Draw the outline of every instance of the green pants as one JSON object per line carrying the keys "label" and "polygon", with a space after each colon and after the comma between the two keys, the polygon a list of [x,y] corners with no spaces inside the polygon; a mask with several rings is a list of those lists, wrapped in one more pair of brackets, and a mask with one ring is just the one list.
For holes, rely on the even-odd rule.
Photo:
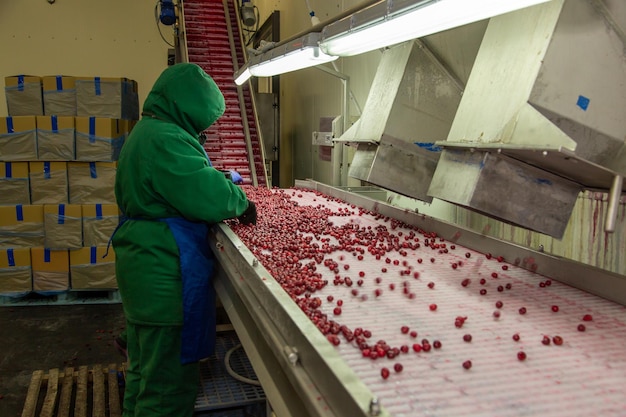
{"label": "green pants", "polygon": [[199,375],[199,368],[197,363],[181,365],[180,361],[181,341],[181,327],[177,326],[168,327],[135,325],[127,322],[127,343],[129,362],[126,374],[126,383],[123,408],[123,417],[189,417],[193,416],[195,401],[198,393]]}

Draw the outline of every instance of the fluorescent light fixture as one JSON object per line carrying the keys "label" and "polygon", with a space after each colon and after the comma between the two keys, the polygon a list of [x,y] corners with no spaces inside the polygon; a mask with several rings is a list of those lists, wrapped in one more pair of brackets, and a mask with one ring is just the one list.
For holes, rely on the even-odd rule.
{"label": "fluorescent light fixture", "polygon": [[234,81],[236,85],[241,85],[247,81],[252,75],[247,64],[246,64],[237,71],[234,75]]}
{"label": "fluorescent light fixture", "polygon": [[375,4],[323,28],[320,46],[324,52],[330,55],[351,56],[400,43],[513,11],[545,2],[550,0],[386,0]]}
{"label": "fluorescent light fixture", "polygon": [[336,60],[339,56],[331,56],[324,53],[319,46],[320,33],[316,32],[304,35],[304,36],[273,48],[259,55],[252,56],[246,65],[239,70],[235,75],[235,82],[239,85],[243,84],[250,76],[263,77],[267,77],[286,73],[318,65]]}

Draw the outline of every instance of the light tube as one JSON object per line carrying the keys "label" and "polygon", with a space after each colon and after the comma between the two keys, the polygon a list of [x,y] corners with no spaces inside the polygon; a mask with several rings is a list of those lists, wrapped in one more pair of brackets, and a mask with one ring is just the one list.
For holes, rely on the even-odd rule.
{"label": "light tube", "polygon": [[248,66],[246,65],[236,72],[234,76],[234,81],[236,85],[241,85],[247,81],[252,75]]}
{"label": "light tube", "polygon": [[251,56],[247,64],[234,74],[235,83],[240,86],[252,76],[261,77],[267,77],[286,73],[322,64],[336,60],[339,56],[331,56],[323,52],[319,46],[319,40],[321,36],[319,32],[314,32],[305,35],[292,41],[280,45],[258,55]]}
{"label": "light tube", "polygon": [[400,43],[499,15],[545,2],[550,0],[388,0],[373,5],[354,14],[324,27],[320,46],[324,52],[330,55],[351,56]]}
{"label": "light tube", "polygon": [[250,67],[249,69],[251,74],[258,77],[267,77],[286,73],[330,62],[338,58],[338,56],[331,56],[322,52],[318,46],[309,46],[296,50],[286,54],[272,57]]}

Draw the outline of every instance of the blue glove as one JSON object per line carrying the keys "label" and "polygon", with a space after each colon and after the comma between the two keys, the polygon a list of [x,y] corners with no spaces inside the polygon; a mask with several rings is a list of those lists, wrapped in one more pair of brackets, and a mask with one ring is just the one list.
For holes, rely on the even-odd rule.
{"label": "blue glove", "polygon": [[231,170],[229,171],[230,175],[230,178],[233,183],[238,185],[243,184],[243,179],[241,175],[237,172],[233,170]]}

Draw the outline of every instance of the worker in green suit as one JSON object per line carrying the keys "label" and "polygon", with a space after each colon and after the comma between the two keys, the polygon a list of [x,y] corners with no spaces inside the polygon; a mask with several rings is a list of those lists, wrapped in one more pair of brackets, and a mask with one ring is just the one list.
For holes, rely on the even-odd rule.
{"label": "worker in green suit", "polygon": [[121,151],[115,185],[116,199],[125,217],[112,239],[116,255],[116,273],[126,319],[126,333],[129,365],[126,374],[124,417],[166,416],[171,417],[192,417],[199,381],[198,361],[212,353],[215,339],[215,318],[214,291],[210,281],[213,263],[207,237],[210,224],[237,217],[243,224],[256,224],[256,209],[242,189],[212,167],[200,142],[201,133],[218,119],[225,111],[224,97],[215,83],[198,65],[183,63],[168,67],[158,78],[145,101],[141,119],[133,129]]}

